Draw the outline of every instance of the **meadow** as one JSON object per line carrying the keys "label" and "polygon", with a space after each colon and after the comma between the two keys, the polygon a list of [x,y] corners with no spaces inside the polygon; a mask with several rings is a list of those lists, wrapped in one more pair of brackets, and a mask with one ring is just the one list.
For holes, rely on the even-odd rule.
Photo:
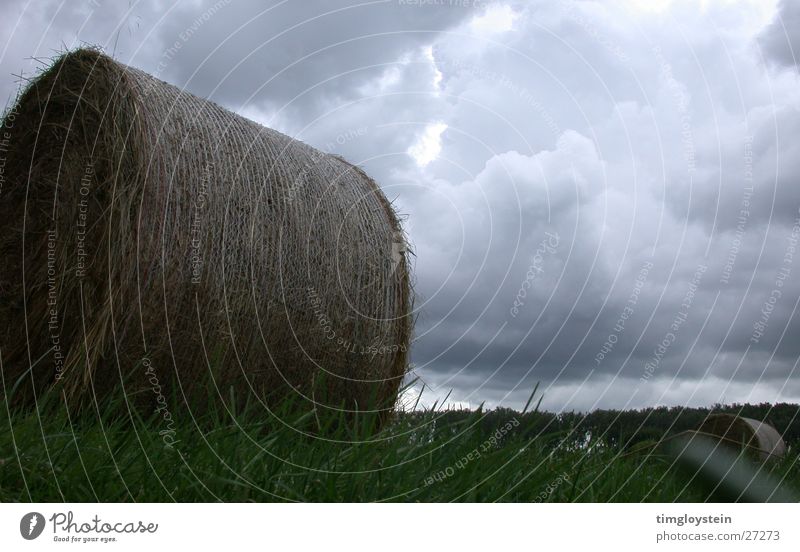
{"label": "meadow", "polygon": [[[747,486],[773,489],[764,496],[771,500],[794,500],[800,487],[797,446],[791,446],[787,457],[765,465],[743,456],[737,460],[747,475],[745,485],[725,485],[726,469],[721,476],[682,461],[666,447],[640,446],[649,442],[620,434],[615,438],[582,425],[589,418],[576,414],[560,416],[533,410],[412,410],[398,413],[379,430],[376,416],[322,417],[312,411],[299,416],[291,403],[266,413],[263,408],[248,407],[239,412],[212,409],[199,416],[177,415],[166,424],[162,411],[145,418],[123,398],[109,399],[72,416],[55,394],[42,398],[37,409],[14,409],[5,401],[2,412],[4,430],[0,434],[0,502],[37,501],[179,501],[293,501],[358,502],[371,501],[648,502],[761,500],[748,494]],[[651,436],[656,429],[643,427],[636,435]]]}

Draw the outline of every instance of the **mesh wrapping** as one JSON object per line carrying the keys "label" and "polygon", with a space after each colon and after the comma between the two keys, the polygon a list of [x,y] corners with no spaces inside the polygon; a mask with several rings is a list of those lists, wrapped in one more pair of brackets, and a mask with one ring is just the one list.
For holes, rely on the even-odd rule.
{"label": "mesh wrapping", "polygon": [[6,164],[0,198],[0,244],[2,248],[0,324],[4,384],[26,400],[50,386],[60,387],[70,403],[82,404],[90,388],[100,396],[121,388],[148,403],[154,379],[162,392],[200,409],[210,400],[276,400],[294,393],[301,402],[312,399],[334,408],[355,409],[374,404],[390,407],[406,370],[411,327],[411,293],[405,242],[397,216],[375,182],[356,166],[233,113],[90,49],[65,54],[27,87],[3,122]]}

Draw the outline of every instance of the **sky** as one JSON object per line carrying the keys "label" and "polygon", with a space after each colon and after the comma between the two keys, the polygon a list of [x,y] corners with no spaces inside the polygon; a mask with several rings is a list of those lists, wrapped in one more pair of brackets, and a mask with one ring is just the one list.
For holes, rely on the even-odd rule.
{"label": "sky", "polygon": [[189,0],[179,2],[88,0],[3,0],[0,24],[0,98],[12,103],[19,85],[64,50],[89,44],[99,46],[114,57],[249,118],[360,165],[376,179],[401,215],[413,254],[416,329],[412,351],[414,385],[402,397],[405,404],[429,405],[445,399],[452,406],[522,407],[538,382],[542,408],[554,411],[746,402],[800,402],[800,185],[800,95],[797,48],[800,44],[800,3],[781,0],[484,1],[480,0],[273,1]]}

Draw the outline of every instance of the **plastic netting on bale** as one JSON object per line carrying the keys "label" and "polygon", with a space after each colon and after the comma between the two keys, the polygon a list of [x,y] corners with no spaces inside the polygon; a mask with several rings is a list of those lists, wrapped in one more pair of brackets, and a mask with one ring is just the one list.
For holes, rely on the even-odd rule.
{"label": "plastic netting on bale", "polygon": [[29,85],[3,120],[2,134],[8,137],[0,211],[0,291],[0,334],[5,390],[24,403],[50,387],[62,390],[69,404],[82,405],[91,389],[99,397],[121,390],[138,401],[153,401],[153,381],[165,396],[179,397],[190,408],[203,408],[209,399],[270,402],[294,395],[304,403],[321,402],[330,409],[391,409],[406,370],[411,328],[411,293],[404,238],[396,213],[373,180],[352,164],[246,119],[88,48],[65,54]]}

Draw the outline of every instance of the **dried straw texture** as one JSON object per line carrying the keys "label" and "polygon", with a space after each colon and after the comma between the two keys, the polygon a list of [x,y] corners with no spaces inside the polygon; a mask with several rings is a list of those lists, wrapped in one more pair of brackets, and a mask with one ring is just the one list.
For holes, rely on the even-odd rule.
{"label": "dried straw texture", "polygon": [[727,414],[715,414],[707,417],[696,433],[713,437],[729,447],[741,450],[746,449],[754,453],[763,460],[773,459],[782,457],[786,451],[786,446],[780,434],[777,430],[768,424],[753,419]]}
{"label": "dried straw texture", "polygon": [[83,404],[91,388],[100,396],[124,386],[126,394],[149,403],[172,395],[198,409],[210,400],[274,400],[293,393],[336,409],[391,408],[405,372],[411,331],[411,293],[405,243],[396,214],[376,184],[356,166],[244,118],[92,50],[84,49],[64,55],[29,85],[4,120],[0,137],[7,135],[0,203],[0,335],[5,389],[27,398],[53,385],[62,388],[70,404]]}

